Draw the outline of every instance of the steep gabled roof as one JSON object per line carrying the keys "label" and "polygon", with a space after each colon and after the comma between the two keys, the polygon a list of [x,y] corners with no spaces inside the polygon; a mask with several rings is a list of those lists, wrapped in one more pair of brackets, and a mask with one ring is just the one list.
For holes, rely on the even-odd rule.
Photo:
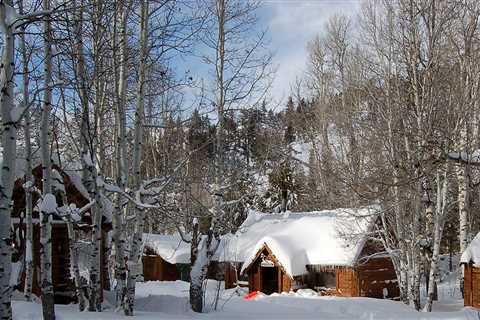
{"label": "steep gabled roof", "polygon": [[265,245],[274,253],[279,262],[290,276],[305,274],[307,265],[339,266],[354,266],[366,240],[367,233],[378,211],[372,207],[360,209],[342,209],[297,213],[289,212],[285,214],[269,214],[251,211],[248,217],[234,236],[224,237],[220,255],[220,261],[230,261],[243,262],[242,272],[254,260],[259,250]]}
{"label": "steep gabled roof", "polygon": [[471,242],[468,246],[467,248],[462,254],[460,261],[461,264],[468,264],[472,263],[475,265],[480,266],[480,231]]}

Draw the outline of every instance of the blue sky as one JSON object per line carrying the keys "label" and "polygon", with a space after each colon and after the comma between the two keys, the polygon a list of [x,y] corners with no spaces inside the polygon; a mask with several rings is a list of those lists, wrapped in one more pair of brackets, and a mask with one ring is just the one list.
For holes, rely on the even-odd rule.
{"label": "blue sky", "polygon": [[271,93],[273,98],[278,101],[283,100],[289,95],[292,81],[301,76],[305,69],[307,57],[306,47],[307,43],[317,35],[323,33],[325,24],[331,15],[338,14],[343,14],[351,16],[355,16],[360,10],[360,0],[263,0],[263,6],[260,13],[261,20],[264,21],[265,25],[268,29],[271,40],[271,47],[275,54],[274,61],[278,69]]}
{"label": "blue sky", "polygon": [[[273,63],[277,71],[270,93],[273,102],[283,105],[291,91],[291,87],[297,77],[301,77],[305,71],[307,59],[306,44],[317,35],[322,33],[330,16],[337,14],[344,14],[350,16],[356,16],[360,9],[361,0],[262,0],[262,6],[257,13],[259,20],[258,30],[267,30],[270,41],[269,48],[274,54]],[[203,78],[208,83],[212,72],[199,58],[187,58],[187,60],[176,61],[182,68],[191,72],[196,80]],[[199,90],[188,88],[184,91],[186,100],[196,104],[196,100],[192,98]],[[202,50],[200,45],[195,50],[199,56]]]}

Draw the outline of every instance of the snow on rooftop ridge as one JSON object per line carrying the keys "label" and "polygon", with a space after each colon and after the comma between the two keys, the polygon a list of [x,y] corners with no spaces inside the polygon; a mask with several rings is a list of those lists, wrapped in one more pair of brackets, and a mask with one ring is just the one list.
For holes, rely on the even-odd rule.
{"label": "snow on rooftop ridge", "polygon": [[186,264],[190,263],[190,244],[183,241],[179,235],[165,235],[145,233],[143,235],[144,246],[154,251],[157,255],[161,256],[164,260],[172,264]]}
{"label": "snow on rooftop ridge", "polygon": [[472,263],[477,266],[480,266],[480,231],[471,242],[468,246],[467,248],[462,254],[460,261],[461,264],[466,263],[464,264],[468,264]]}
{"label": "snow on rooftop ridge", "polygon": [[230,237],[224,237],[219,261],[230,261],[243,262],[242,271],[252,262],[260,248],[264,245],[268,246],[289,275],[296,276],[307,272],[306,265],[343,266],[352,266],[357,259],[366,240],[366,235],[378,211],[379,207],[368,207],[360,209],[342,209],[308,212],[290,212],[286,214],[269,214],[251,211],[245,221],[240,227],[236,234]]}

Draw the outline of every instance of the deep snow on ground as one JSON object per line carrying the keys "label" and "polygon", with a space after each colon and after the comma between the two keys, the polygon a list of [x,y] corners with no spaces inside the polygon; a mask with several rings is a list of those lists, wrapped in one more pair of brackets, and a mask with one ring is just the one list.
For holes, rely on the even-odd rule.
{"label": "deep snow on ground", "polygon": [[[318,297],[310,290],[300,290],[296,293],[274,294],[270,296],[260,295],[253,300],[249,301],[244,300],[245,291],[238,292],[234,289],[222,291],[217,311],[213,310],[212,299],[215,295],[218,282],[208,281],[207,288],[206,308],[209,312],[202,314],[196,314],[190,311],[188,303],[189,284],[181,281],[174,282],[146,282],[137,284],[136,305],[135,318],[147,320],[180,319],[228,319],[232,320],[243,319],[295,319],[302,320],[307,319],[340,320],[354,319],[365,320],[415,320],[432,319],[469,320],[480,319],[480,311],[472,308],[463,308],[463,301],[449,296],[435,305],[435,312],[429,313],[416,312],[401,302],[364,298]],[[130,319],[113,310],[111,294],[106,293],[105,311],[101,313],[77,312],[77,305],[56,305],[57,320],[70,319],[74,320],[93,319],[103,320]],[[14,301],[13,306],[15,320],[27,320],[41,319],[41,304],[21,301]]]}

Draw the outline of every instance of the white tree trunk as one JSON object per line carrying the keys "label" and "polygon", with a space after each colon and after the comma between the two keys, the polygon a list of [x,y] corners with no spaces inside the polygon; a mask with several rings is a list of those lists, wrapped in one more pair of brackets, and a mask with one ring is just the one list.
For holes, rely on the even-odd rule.
{"label": "white tree trunk", "polygon": [[0,192],[0,319],[5,320],[12,319],[11,300],[11,295],[12,289],[10,286],[11,262],[11,241],[10,236],[11,216],[11,201],[14,179],[16,152],[16,144],[17,134],[16,123],[17,119],[12,119],[11,111],[14,107],[13,97],[14,77],[14,33],[13,26],[9,22],[6,12],[12,10],[12,1],[2,1],[0,4],[0,25],[3,30],[3,48],[0,73],[0,106],[2,130],[3,163],[2,164],[0,179],[0,187],[2,192]]}
{"label": "white tree trunk", "polygon": [[[49,146],[50,140],[50,118],[52,95],[52,60],[51,45],[52,39],[50,18],[46,18],[44,22],[45,43],[44,44],[44,92],[42,113],[40,138],[41,142],[41,148],[43,176],[43,190],[44,201],[47,196],[51,194],[51,169],[50,150]],[[55,320],[54,299],[52,277],[52,259],[51,236],[51,224],[54,212],[48,212],[42,212],[41,225],[41,264],[42,270],[41,274],[42,302],[43,316],[45,320]],[[43,0],[43,6],[44,10],[49,10],[50,6],[49,0]]]}
{"label": "white tree trunk", "polygon": [[215,237],[212,229],[210,229],[206,235],[200,235],[198,228],[198,221],[195,219],[193,223],[193,232],[191,246],[192,246],[191,253],[191,264],[192,266],[190,274],[190,302],[192,310],[199,313],[203,312],[203,301],[204,299],[203,284],[208,272],[208,267],[219,245],[219,240]]}
{"label": "white tree trunk", "polygon": [[[135,189],[139,189],[141,182],[141,162],[143,138],[144,112],[144,97],[145,91],[146,65],[145,61],[147,56],[149,8],[149,0],[142,0],[141,4],[140,37],[140,45],[139,76],[137,86],[135,121],[134,145],[133,160],[133,180],[132,184]],[[142,261],[141,262],[142,254],[142,241],[144,225],[144,210],[141,208],[135,208],[135,229],[128,262],[128,273],[126,293],[126,297],[124,303],[124,311],[126,316],[133,316],[135,293],[135,286],[137,277],[141,269]]]}
{"label": "white tree trunk", "polygon": [[[127,45],[127,24],[131,1],[126,5],[120,1],[118,10],[121,15],[120,28],[119,58],[119,62],[116,54],[114,57],[115,71],[116,114],[116,165],[117,185],[123,191],[125,191],[127,184],[128,167],[127,166],[127,147],[126,142],[127,138],[126,127],[126,116],[125,111],[126,91]],[[117,309],[121,305],[125,296],[126,278],[127,272],[125,262],[125,227],[123,219],[124,211],[124,207],[123,200],[119,193],[115,195],[115,207],[113,215],[113,242],[115,250],[114,276],[115,280],[116,304]],[[116,39],[117,35],[115,31],[114,40],[115,42],[113,48],[117,47]]]}
{"label": "white tree trunk", "polygon": [[[24,294],[28,302],[31,298],[33,281],[33,274],[34,270],[33,265],[33,249],[32,245],[33,241],[32,204],[32,195],[30,186],[33,186],[32,167],[31,135],[30,131],[31,127],[31,122],[30,111],[26,109],[24,118],[25,160],[26,158],[25,173],[25,181],[26,185],[25,192],[26,217],[25,221],[26,227],[25,269],[25,281]],[[30,102],[29,97],[29,73],[28,66],[29,60],[25,40],[25,27],[22,27],[20,46],[22,56],[23,78],[23,86],[22,90],[23,94],[23,99],[22,103],[25,108],[28,108]],[[19,1],[19,13],[20,15],[24,14],[23,7],[23,1]]]}
{"label": "white tree trunk", "polygon": [[424,309],[426,311],[431,312],[436,288],[436,281],[439,280],[438,267],[440,248],[445,220],[445,213],[448,189],[448,180],[447,176],[448,168],[444,171],[443,182],[441,180],[440,174],[437,174],[437,202],[435,214],[434,224],[433,247],[433,251],[430,264],[429,282],[428,286],[427,299]]}

